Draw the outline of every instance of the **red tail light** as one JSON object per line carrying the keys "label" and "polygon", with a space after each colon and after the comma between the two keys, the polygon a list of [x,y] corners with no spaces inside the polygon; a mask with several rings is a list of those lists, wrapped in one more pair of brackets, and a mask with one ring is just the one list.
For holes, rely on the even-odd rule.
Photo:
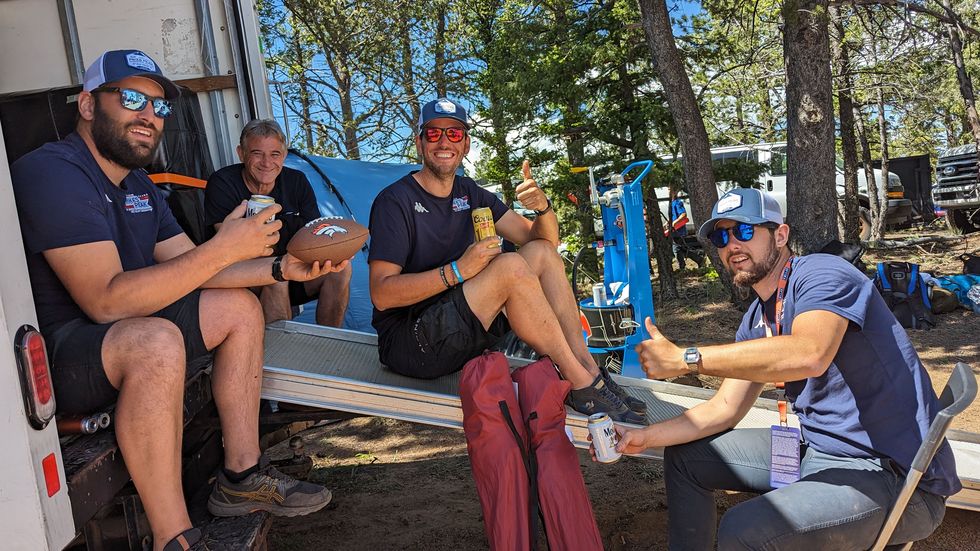
{"label": "red tail light", "polygon": [[55,402],[44,340],[40,333],[33,327],[25,325],[19,329],[15,338],[15,347],[21,379],[26,411],[31,425],[38,430],[43,429],[54,416],[55,412]]}

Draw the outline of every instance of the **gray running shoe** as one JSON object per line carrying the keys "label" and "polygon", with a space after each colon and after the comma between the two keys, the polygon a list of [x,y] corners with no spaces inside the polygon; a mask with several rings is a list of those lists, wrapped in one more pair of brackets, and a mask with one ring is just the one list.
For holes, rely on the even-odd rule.
{"label": "gray running shoe", "polygon": [[591,385],[581,389],[570,391],[566,402],[575,410],[585,415],[589,415],[602,412],[608,414],[613,421],[627,423],[646,425],[647,421],[645,417],[629,409],[626,405],[610,388],[601,374],[596,377]]}
{"label": "gray running shoe", "polygon": [[330,502],[332,496],[330,490],[318,485],[294,479],[283,474],[270,464],[268,457],[264,453],[260,458],[258,471],[250,475],[240,483],[233,483],[225,476],[223,471],[219,469],[215,487],[208,500],[208,510],[213,516],[223,517],[244,515],[256,511],[266,511],[277,516],[293,516],[304,515],[320,510]]}
{"label": "gray running shoe", "polygon": [[644,415],[647,410],[647,405],[644,401],[629,395],[625,389],[624,389],[614,381],[606,367],[600,367],[603,379],[610,390],[620,398],[630,410],[639,414]]}

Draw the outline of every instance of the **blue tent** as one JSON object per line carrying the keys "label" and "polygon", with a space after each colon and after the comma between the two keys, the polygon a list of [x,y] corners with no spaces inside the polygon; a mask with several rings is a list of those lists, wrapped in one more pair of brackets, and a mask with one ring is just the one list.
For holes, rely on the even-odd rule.
{"label": "blue tent", "polygon": [[[411,171],[421,169],[420,165],[375,163],[305,155],[291,150],[284,165],[305,173],[315,192],[320,212],[325,216],[340,216],[354,220],[365,226],[369,224],[370,210],[374,199],[380,191]],[[369,294],[367,253],[366,248],[356,255],[352,262],[353,271],[349,306],[345,317],[344,328],[374,333],[371,323],[372,307]],[[315,304],[308,304],[297,320],[314,324]]]}

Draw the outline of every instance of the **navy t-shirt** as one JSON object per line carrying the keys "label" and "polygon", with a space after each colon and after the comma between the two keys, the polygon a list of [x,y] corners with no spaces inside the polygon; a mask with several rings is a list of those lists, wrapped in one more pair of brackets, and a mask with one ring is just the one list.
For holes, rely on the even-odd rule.
{"label": "navy t-shirt", "polygon": [[[275,216],[283,222],[279,241],[274,249],[274,255],[285,254],[287,244],[294,234],[306,223],[321,216],[313,189],[304,173],[284,166],[269,196],[282,206],[282,210]],[[226,216],[244,200],[249,199],[252,194],[247,187],[242,176],[243,164],[239,163],[220,169],[212,174],[205,189],[205,224],[209,227],[222,222]]]}
{"label": "navy t-shirt", "polygon": [[103,172],[78,134],[72,133],[63,140],[46,144],[19,159],[10,168],[37,313],[42,332],[49,333],[71,319],[88,318],[71,297],[43,256],[45,250],[102,241],[114,241],[124,272],[154,265],[153,252],[156,244],[182,233],[162,194],[142,170],[132,170],[118,186],[114,185]]}
{"label": "navy t-shirt", "polygon": [[[413,177],[414,171],[387,187],[377,196],[372,206],[369,226],[371,239],[369,261],[381,260],[400,265],[404,274],[425,272],[459,259],[475,238],[471,213],[472,209],[490,207],[496,223],[508,210],[507,206],[494,194],[482,188],[468,177],[456,176],[451,193],[446,197],[437,197],[428,193]],[[374,308],[372,322],[379,335],[383,335],[400,313],[407,311],[410,306],[380,311]],[[438,299],[440,294],[420,303],[421,307]]]}
{"label": "navy t-shirt", "polygon": [[[784,303],[783,334],[791,334],[794,317],[811,310],[824,310],[840,315],[850,322],[838,352],[823,376],[785,383],[786,394],[799,418],[804,439],[816,450],[841,457],[889,457],[907,472],[922,440],[940,407],[929,377],[907,335],[867,277],[842,258],[826,254],[814,254],[794,259]],[[944,442],[919,484],[921,488],[939,495],[952,495],[961,489],[950,445]],[[739,341],[766,337],[762,309],[771,323],[775,319],[775,294],[767,301],[755,300],[745,315],[737,334]]]}

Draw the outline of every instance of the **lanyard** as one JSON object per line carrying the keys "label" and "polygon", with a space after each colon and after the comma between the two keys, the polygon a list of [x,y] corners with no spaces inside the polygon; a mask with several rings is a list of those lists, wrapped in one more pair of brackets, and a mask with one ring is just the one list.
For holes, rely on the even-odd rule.
{"label": "lanyard", "polygon": [[[792,265],[793,256],[786,261],[781,273],[776,292],[775,315],[775,337],[781,334],[783,318],[783,303],[785,296]],[[781,426],[787,426],[787,402],[785,398],[785,382],[776,382],[775,385],[777,389],[777,403],[779,414],[779,418]],[[774,337],[763,306],[762,315],[765,327],[766,337]]]}

